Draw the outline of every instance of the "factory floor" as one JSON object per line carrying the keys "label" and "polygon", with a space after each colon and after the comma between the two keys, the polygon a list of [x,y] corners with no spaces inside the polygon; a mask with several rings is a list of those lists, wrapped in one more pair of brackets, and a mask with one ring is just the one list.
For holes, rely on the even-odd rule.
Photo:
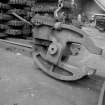
{"label": "factory floor", "polygon": [[27,57],[17,53],[15,54],[11,52],[6,51],[2,49],[0,49],[0,105],[97,105],[98,98],[99,92],[94,90],[94,91],[89,88],[83,87],[80,86],[75,83],[69,82],[65,83],[65,82],[58,81],[48,76],[39,70],[34,67],[32,58]]}
{"label": "factory floor", "polygon": [[[56,80],[50,77],[41,71],[37,69],[34,65],[33,60],[31,57],[25,56],[19,53],[16,53],[10,52],[0,48],[0,105],[97,105],[100,92],[100,85],[98,89],[98,82],[100,81],[94,83],[90,80],[85,80],[88,82],[64,82]],[[94,55],[92,55],[90,59],[89,57],[87,64],[97,68],[97,70],[96,74],[101,75],[99,76],[105,77],[105,69],[104,71],[105,65],[105,59],[101,57]],[[105,48],[105,41],[104,34],[101,36],[98,35],[98,31],[97,34],[96,36],[96,34],[92,34],[92,31],[94,32],[95,30],[90,30],[90,34],[89,35],[93,40],[97,46],[102,46],[100,47]],[[89,33],[89,29],[84,28],[83,30],[88,31]],[[85,81],[83,80],[78,80],[81,81]]]}

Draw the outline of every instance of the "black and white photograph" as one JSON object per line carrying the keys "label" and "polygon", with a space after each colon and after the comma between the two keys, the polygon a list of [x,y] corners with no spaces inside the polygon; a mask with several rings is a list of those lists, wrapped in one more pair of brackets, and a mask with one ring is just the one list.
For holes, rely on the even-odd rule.
{"label": "black and white photograph", "polygon": [[0,0],[0,105],[105,105],[105,0]]}

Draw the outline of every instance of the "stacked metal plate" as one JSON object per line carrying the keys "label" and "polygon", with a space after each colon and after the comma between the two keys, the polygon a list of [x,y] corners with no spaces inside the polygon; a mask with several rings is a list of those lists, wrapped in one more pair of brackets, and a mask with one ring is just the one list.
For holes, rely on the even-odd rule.
{"label": "stacked metal plate", "polygon": [[8,21],[12,19],[12,16],[8,15],[7,12],[10,8],[9,4],[8,6],[8,2],[9,1],[5,0],[5,3],[4,1],[0,1],[0,38],[3,38],[7,36],[8,35],[4,34],[5,30],[9,28],[7,24]]}
{"label": "stacked metal plate", "polygon": [[[27,4],[27,0],[9,0],[8,4],[11,6],[11,9],[8,10],[8,14],[11,15],[12,15],[13,12],[17,13],[18,15],[24,18],[29,18],[29,16],[27,14],[30,9],[31,8],[30,5]],[[9,21],[7,22],[9,23],[7,23],[10,28],[5,31],[6,34],[10,37],[20,37],[23,38],[21,37],[25,36],[27,37],[27,35],[23,32],[25,31],[24,28],[25,23],[24,22],[20,20],[15,17],[13,17],[13,19]],[[28,7],[29,9],[27,9]],[[28,34],[30,34],[29,32]],[[31,0],[30,1],[31,3]]]}

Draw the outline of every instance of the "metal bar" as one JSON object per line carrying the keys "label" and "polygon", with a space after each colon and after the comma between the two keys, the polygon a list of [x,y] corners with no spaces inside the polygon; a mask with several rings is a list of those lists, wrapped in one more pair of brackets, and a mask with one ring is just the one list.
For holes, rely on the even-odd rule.
{"label": "metal bar", "polygon": [[20,46],[30,48],[32,48],[32,46],[30,45],[19,43],[11,41],[0,39],[1,42],[3,42],[11,44]]}
{"label": "metal bar", "polygon": [[19,43],[12,41],[11,41],[0,39],[0,48],[4,49],[8,51],[16,53],[16,54],[20,53],[19,56],[20,54],[23,55],[27,56],[32,57],[33,48],[32,47],[29,43],[29,45],[27,44]]}
{"label": "metal bar", "polygon": [[102,87],[101,92],[99,98],[98,105],[105,105],[105,81]]}
{"label": "metal bar", "polygon": [[33,26],[33,24],[20,16],[14,12],[12,12],[12,16],[13,15],[22,21],[32,26]]}

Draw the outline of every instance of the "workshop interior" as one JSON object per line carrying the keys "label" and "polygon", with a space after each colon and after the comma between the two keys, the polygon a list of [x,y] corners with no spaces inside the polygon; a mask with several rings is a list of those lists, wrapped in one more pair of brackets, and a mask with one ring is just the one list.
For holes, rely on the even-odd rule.
{"label": "workshop interior", "polygon": [[[21,55],[23,57],[27,57],[32,60],[32,64],[35,68],[31,71],[37,71],[35,75],[39,74],[39,72],[47,78],[45,82],[51,79],[52,82],[57,81],[56,85],[58,86],[59,83],[64,86],[66,83],[67,87],[71,87],[75,90],[71,91],[71,96],[69,97],[66,96],[66,92],[64,98],[66,102],[66,98],[71,100],[69,105],[100,105],[105,105],[105,0],[0,0],[0,49],[4,51],[9,56],[8,53],[11,53],[17,56]],[[16,98],[17,104],[4,104],[6,100],[4,101],[0,100],[0,105],[58,105],[67,105],[69,104],[63,103],[59,104],[60,101],[56,100],[58,103],[54,103],[50,104],[49,98],[40,102],[44,104],[38,104],[27,100],[31,98],[26,99],[30,104],[25,103],[26,101],[23,102],[20,98]],[[8,57],[4,57],[0,60],[7,59],[6,63],[11,62]],[[93,99],[89,100],[90,94],[93,95]],[[81,98],[81,100],[78,99],[79,95],[87,98]],[[8,103],[9,102],[13,101],[12,99],[8,99]],[[82,92],[77,91],[78,87]],[[78,96],[77,97],[73,91],[75,91]],[[43,79],[43,76],[37,77]],[[21,65],[18,69],[17,65],[17,70],[21,68]],[[76,97],[72,99],[72,95]],[[24,68],[27,66],[23,64]],[[38,83],[40,80],[38,78]],[[14,63],[15,65],[15,60]],[[50,96],[45,96],[48,97]]]}

